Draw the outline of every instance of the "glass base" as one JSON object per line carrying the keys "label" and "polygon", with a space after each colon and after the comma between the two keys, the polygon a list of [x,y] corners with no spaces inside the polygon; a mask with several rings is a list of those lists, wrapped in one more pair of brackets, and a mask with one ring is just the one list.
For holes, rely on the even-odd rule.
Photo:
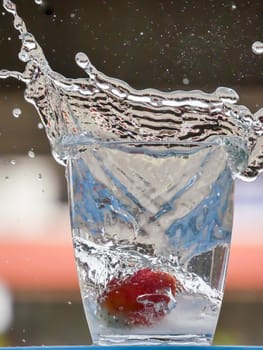
{"label": "glass base", "polygon": [[171,335],[156,335],[152,337],[148,335],[139,334],[137,335],[133,334],[132,336],[124,336],[112,334],[113,335],[100,336],[99,340],[93,340],[94,345],[101,345],[99,346],[108,345],[116,346],[121,345],[134,345],[132,346],[139,345],[211,345],[212,341],[212,336],[210,335],[193,334],[187,335],[183,334]]}

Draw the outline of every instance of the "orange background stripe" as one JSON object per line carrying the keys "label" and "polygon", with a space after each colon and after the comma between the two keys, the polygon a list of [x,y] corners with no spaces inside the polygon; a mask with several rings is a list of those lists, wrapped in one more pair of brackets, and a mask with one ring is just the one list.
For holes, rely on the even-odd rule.
{"label": "orange background stripe", "polygon": [[[73,248],[70,242],[46,243],[48,242],[12,243],[1,243],[0,248],[0,278],[12,289],[20,291],[25,290],[49,291],[70,290],[77,290],[78,286],[76,269],[74,259]],[[230,256],[226,287],[229,290],[239,290],[243,291],[256,290],[263,290],[263,274],[262,270],[263,262],[263,246],[259,246],[253,245],[249,246],[239,245],[233,245]]]}

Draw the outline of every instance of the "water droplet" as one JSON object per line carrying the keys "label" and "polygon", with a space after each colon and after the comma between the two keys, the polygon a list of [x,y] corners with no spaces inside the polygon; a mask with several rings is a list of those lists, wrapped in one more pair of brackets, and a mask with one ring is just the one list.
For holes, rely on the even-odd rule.
{"label": "water droplet", "polygon": [[67,301],[68,306],[69,305],[72,305],[72,302],[71,301]]}
{"label": "water droplet", "polygon": [[40,173],[38,173],[38,177],[37,175],[38,180],[42,180],[43,178],[42,174]]}
{"label": "water droplet", "polygon": [[39,130],[40,129],[43,129],[44,127],[42,123],[40,121],[37,126]]}
{"label": "water droplet", "polygon": [[9,40],[7,41],[11,41],[11,37],[6,38]]}
{"label": "water droplet", "polygon": [[232,4],[231,8],[233,9],[231,10],[235,10],[237,8],[236,4]]}
{"label": "water droplet", "polygon": [[263,43],[259,41],[257,41],[253,43],[252,46],[252,51],[254,54],[258,54],[259,55],[263,54]]}
{"label": "water droplet", "polygon": [[9,180],[9,176],[5,176],[5,180],[8,181]]}
{"label": "water droplet", "polygon": [[182,82],[183,82],[184,85],[189,85],[190,81],[188,78],[184,78]]}
{"label": "water droplet", "polygon": [[12,113],[15,118],[19,118],[21,116],[22,112],[20,108],[14,108],[12,112]]}
{"label": "water droplet", "polygon": [[28,156],[31,158],[35,158],[36,155],[35,154],[34,150],[31,148],[28,152]]}
{"label": "water droplet", "polygon": [[10,162],[11,165],[15,165],[16,164],[16,160],[14,159],[13,158]]}
{"label": "water droplet", "polygon": [[239,96],[236,91],[230,88],[222,87],[218,87],[215,92],[216,96],[224,102],[229,103],[235,103],[239,100]]}
{"label": "water droplet", "polygon": [[34,0],[36,4],[41,5],[43,4],[43,0]]}
{"label": "water droplet", "polygon": [[23,343],[26,343],[26,339],[24,337],[22,340]]}
{"label": "water droplet", "polygon": [[3,10],[2,15],[4,16],[6,14]]}
{"label": "water droplet", "polygon": [[73,18],[77,15],[75,13],[71,13],[70,16],[70,18]]}
{"label": "water droplet", "polygon": [[84,69],[89,65],[89,60],[86,54],[82,52],[78,52],[75,57],[76,62],[79,66],[80,67]]}
{"label": "water droplet", "polygon": [[13,2],[8,0],[4,0],[3,3],[4,8],[9,12],[14,14],[16,11],[16,6]]}
{"label": "water droplet", "polygon": [[144,32],[140,32],[140,35],[143,36],[144,34]]}

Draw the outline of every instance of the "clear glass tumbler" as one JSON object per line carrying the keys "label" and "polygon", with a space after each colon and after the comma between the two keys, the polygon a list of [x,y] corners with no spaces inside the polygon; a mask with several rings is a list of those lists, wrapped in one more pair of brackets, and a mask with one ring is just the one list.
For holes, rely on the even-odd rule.
{"label": "clear glass tumbler", "polygon": [[235,173],[246,165],[246,151],[240,139],[227,137],[216,139],[210,142],[146,143],[101,142],[71,145],[71,155],[68,160],[67,167],[73,241],[83,303],[92,339],[95,344],[158,344],[162,343],[197,344],[211,344],[221,307],[230,245],[233,213],[233,194]]}

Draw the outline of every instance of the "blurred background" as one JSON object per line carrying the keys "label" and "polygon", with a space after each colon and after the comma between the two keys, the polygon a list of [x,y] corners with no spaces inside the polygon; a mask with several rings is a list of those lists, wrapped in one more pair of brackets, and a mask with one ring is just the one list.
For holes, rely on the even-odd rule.
{"label": "blurred background", "polygon": [[[78,0],[70,1],[50,0],[16,0],[17,10],[42,47],[52,68],[68,77],[81,77],[83,73],[75,63],[74,57],[77,52],[82,51],[88,54],[93,64],[107,75],[122,79],[137,88],[153,87],[165,90],[180,89],[201,89],[211,93],[219,86],[227,86],[236,89],[240,96],[240,102],[254,111],[263,106],[263,57],[252,54],[251,46],[254,41],[263,39],[263,2],[259,0],[201,0],[126,0]],[[48,142],[35,110],[23,98],[23,85],[14,80],[0,81],[0,342],[0,346],[89,344],[90,340],[80,298],[72,249],[64,168],[53,160]],[[263,205],[263,178],[259,177],[257,181],[250,183],[237,182],[235,199],[236,203],[232,247],[224,302],[215,339],[216,344],[263,345],[263,228],[262,217]],[[2,8],[0,12],[0,68],[13,69],[23,71],[24,65],[18,60],[19,44],[18,36],[12,25],[12,17]]]}

